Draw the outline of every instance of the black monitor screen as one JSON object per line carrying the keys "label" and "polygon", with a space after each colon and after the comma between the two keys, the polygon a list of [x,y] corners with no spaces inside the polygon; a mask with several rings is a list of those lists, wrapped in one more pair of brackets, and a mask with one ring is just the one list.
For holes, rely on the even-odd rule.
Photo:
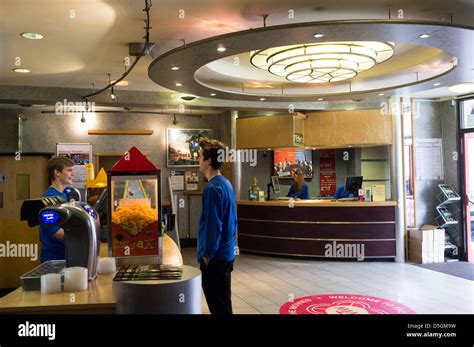
{"label": "black monitor screen", "polygon": [[362,188],[362,186],[363,176],[351,176],[346,178],[346,182],[345,189],[346,192],[352,193],[356,195],[358,194],[358,190]]}

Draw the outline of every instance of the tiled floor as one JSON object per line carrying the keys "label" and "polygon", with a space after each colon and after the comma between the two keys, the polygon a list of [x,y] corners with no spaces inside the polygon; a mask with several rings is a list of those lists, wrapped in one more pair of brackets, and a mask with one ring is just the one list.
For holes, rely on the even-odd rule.
{"label": "tiled floor", "polygon": [[[474,281],[468,280],[406,264],[387,262],[338,262],[276,258],[246,254],[241,254],[236,259],[232,276],[232,295],[234,314],[277,314],[281,305],[285,302],[303,296],[318,294],[354,294],[374,296],[402,303],[420,314],[474,314]],[[194,247],[182,250],[185,265],[197,266]],[[203,313],[209,313],[207,305],[203,294]]]}

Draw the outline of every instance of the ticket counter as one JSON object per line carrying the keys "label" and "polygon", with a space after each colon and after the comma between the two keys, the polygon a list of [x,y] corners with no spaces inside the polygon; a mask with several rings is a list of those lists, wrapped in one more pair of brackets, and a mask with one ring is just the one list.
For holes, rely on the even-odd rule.
{"label": "ticket counter", "polygon": [[248,252],[272,255],[337,259],[345,258],[354,260],[383,259],[394,259],[396,255],[395,223],[395,208],[397,203],[393,201],[372,202],[307,200],[295,201],[265,201],[265,202],[241,200],[237,202],[238,208],[238,239],[240,250]]}

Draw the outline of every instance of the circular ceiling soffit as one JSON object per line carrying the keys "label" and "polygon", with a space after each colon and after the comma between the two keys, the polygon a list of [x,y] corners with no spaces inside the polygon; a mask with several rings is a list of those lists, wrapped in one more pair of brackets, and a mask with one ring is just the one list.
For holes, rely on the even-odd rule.
{"label": "circular ceiling soffit", "polygon": [[[264,97],[266,101],[314,101],[320,98],[337,100],[359,97],[372,97],[381,91],[394,90],[405,92],[414,92],[432,87],[431,80],[437,79],[445,83],[453,83],[472,73],[474,53],[461,44],[474,40],[474,28],[435,22],[387,20],[371,21],[347,21],[300,23],[254,29],[227,34],[194,42],[170,51],[156,58],[148,68],[149,77],[156,83],[166,88],[176,90],[176,83],[181,83],[180,92],[206,97],[217,92],[214,98],[231,100],[256,101]],[[420,33],[431,32],[430,38],[420,38]],[[324,33],[324,38],[314,38],[314,32]],[[180,66],[180,70],[172,70],[176,66]]]}

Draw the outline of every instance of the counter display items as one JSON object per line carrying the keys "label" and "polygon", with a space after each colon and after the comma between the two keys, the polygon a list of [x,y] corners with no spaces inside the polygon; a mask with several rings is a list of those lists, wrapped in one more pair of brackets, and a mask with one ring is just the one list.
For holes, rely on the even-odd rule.
{"label": "counter display items", "polygon": [[111,256],[116,257],[155,256],[161,257],[161,196],[160,192],[161,182],[160,172],[137,148],[133,147],[109,170],[108,179],[109,213],[109,223],[110,227],[109,244]]}

